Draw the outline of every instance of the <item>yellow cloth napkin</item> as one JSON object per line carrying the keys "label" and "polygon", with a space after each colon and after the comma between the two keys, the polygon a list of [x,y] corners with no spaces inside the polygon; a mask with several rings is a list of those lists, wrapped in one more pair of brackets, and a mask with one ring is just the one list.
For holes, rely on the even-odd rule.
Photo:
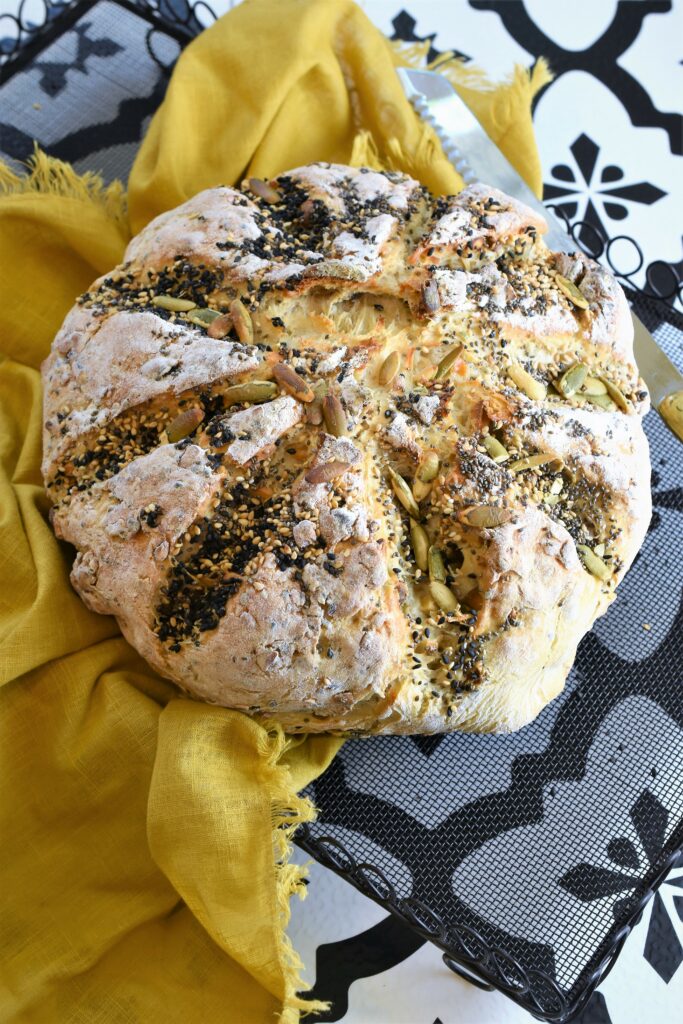
{"label": "yellow cloth napkin", "polygon": [[[397,84],[393,64],[423,59],[425,47],[392,48],[350,0],[247,0],[193,43],[182,56],[130,176],[127,208],[121,185],[107,187],[37,152],[24,178],[0,165],[0,713],[0,1020],[36,1024],[128,1024],[296,1021],[303,1006],[298,960],[285,935],[290,894],[303,891],[301,869],[288,864],[289,832],[314,811],[297,793],[329,763],[340,743],[328,737],[286,739],[277,727],[267,731],[239,713],[181,699],[173,686],[157,677],[122,639],[113,619],[90,614],[70,587],[68,575],[74,551],[55,542],[40,478],[41,409],[39,367],[73,298],[120,260],[127,239],[155,215],[208,186],[237,182],[247,172],[265,176],[317,158],[407,169],[437,192],[457,190],[460,183],[431,132],[418,122]],[[532,94],[549,77],[545,67],[516,72],[510,82],[495,89],[451,60],[446,66],[494,136],[537,191],[541,182],[529,115]]]}

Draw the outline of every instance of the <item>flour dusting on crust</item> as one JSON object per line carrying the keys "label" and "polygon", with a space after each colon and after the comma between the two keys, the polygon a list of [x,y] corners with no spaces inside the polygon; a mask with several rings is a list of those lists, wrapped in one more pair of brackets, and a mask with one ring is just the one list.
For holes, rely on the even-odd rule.
{"label": "flour dusting on crust", "polygon": [[93,283],[69,313],[44,364],[44,471],[56,534],[76,547],[72,583],[92,610],[116,616],[125,635],[154,668],[195,697],[279,722],[291,732],[426,733],[454,730],[508,732],[530,722],[563,687],[580,639],[615,598],[616,588],[640,548],[650,517],[649,458],[641,420],[650,402],[633,357],[631,320],[623,291],[611,274],[581,254],[552,253],[543,242],[546,221],[521,203],[483,184],[437,199],[407,175],[318,162],[267,181],[207,190],[152,221],[129,245],[122,264]]}

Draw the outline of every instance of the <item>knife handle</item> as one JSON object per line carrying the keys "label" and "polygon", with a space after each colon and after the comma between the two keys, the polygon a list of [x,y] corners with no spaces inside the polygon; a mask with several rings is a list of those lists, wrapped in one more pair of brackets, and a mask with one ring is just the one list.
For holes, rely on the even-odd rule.
{"label": "knife handle", "polygon": [[658,410],[665,422],[681,441],[683,441],[683,390],[674,392],[667,396],[659,403]]}

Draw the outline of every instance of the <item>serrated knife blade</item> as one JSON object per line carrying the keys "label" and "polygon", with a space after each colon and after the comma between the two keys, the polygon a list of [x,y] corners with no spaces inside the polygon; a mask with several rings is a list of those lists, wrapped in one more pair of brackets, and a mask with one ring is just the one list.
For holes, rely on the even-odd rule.
{"label": "serrated knife blade", "polygon": [[[405,93],[419,115],[434,129],[442,144],[445,154],[467,184],[477,181],[497,187],[542,214],[548,223],[548,230],[544,237],[550,248],[562,251],[575,251],[576,245],[554,216],[535,195],[485,131],[473,113],[448,80],[438,72],[399,68],[398,74]],[[634,327],[634,351],[639,370],[649,389],[654,406],[677,436],[683,441],[683,377],[661,349],[639,318],[632,312]]]}

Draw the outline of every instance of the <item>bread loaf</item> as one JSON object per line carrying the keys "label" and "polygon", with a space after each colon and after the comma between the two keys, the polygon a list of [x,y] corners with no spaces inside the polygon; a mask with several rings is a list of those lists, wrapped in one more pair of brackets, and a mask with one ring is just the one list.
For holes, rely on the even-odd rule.
{"label": "bread loaf", "polygon": [[579,641],[607,606],[642,542],[650,517],[648,450],[641,423],[649,398],[633,358],[631,317],[615,278],[584,256],[552,253],[541,240],[546,224],[536,213],[491,187],[476,185],[438,200],[406,175],[317,163],[263,182],[210,189],[151,222],[129,245],[122,264],[94,283],[68,314],[44,365],[44,472],[56,535],[76,547],[72,583],[91,610],[116,616],[124,634],[153,667],[197,698],[282,722],[289,731],[428,733],[452,730],[507,732],[525,725],[562,689]]}

